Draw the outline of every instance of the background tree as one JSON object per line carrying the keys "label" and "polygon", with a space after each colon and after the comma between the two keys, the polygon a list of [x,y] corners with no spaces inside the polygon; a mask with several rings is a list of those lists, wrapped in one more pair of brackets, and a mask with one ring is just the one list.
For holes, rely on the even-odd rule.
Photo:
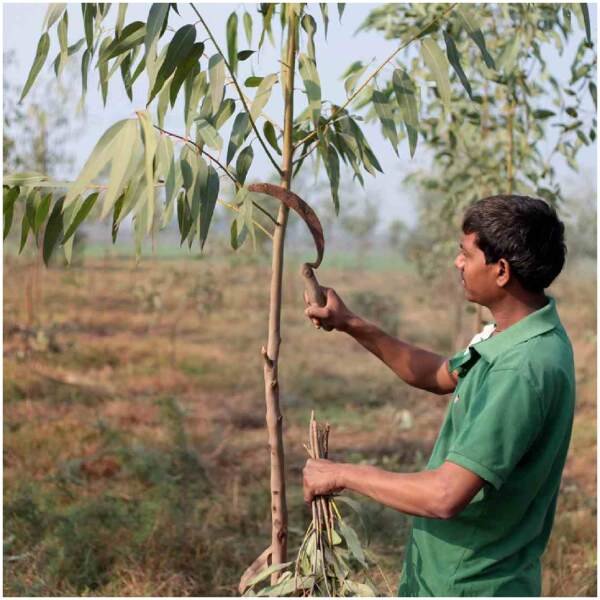
{"label": "background tree", "polygon": [[[565,197],[557,179],[556,164],[562,159],[576,172],[578,151],[596,140],[596,57],[586,5],[536,4],[484,4],[474,14],[463,5],[457,12],[459,19],[436,25],[430,40],[422,45],[423,64],[433,66],[433,55],[437,69],[413,69],[412,76],[419,78],[420,104],[414,117],[422,142],[433,152],[434,172],[418,171],[406,178],[419,190],[419,232],[412,245],[412,253],[426,278],[443,272],[456,252],[456,236],[464,209],[475,200],[494,193],[515,193],[542,197],[561,209],[565,204]],[[362,27],[382,31],[390,39],[402,39],[410,29],[426,21],[442,7],[431,5],[389,4],[372,11]],[[560,81],[546,57],[550,47],[561,56],[568,43],[577,43],[577,50],[572,58],[569,81]],[[394,80],[386,82],[383,93],[389,96],[395,91]],[[485,32],[485,45],[473,31],[476,24]],[[443,85],[431,88],[426,80],[432,76]],[[407,130],[408,137],[416,146],[418,135]],[[481,327],[481,314],[478,310],[476,328]],[[400,110],[394,117],[399,122],[403,117]],[[369,118],[377,115],[371,109]],[[457,321],[457,336],[461,326]]]}

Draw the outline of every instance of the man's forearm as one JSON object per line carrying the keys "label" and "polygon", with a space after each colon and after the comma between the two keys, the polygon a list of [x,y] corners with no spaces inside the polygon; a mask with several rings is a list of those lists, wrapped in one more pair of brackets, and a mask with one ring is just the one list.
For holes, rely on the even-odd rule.
{"label": "man's forearm", "polygon": [[439,375],[443,370],[445,357],[429,351],[411,345],[393,337],[383,331],[373,324],[357,316],[351,316],[343,330],[354,338],[364,347],[380,359],[402,379],[409,385],[435,393],[442,394],[447,393],[453,389],[449,376],[441,380]]}
{"label": "man's forearm", "polygon": [[448,492],[443,480],[435,470],[425,471],[414,473],[399,473],[389,472],[369,465],[338,464],[340,485],[349,490],[355,491],[396,510],[410,515],[434,518],[448,518],[452,515],[448,500]]}

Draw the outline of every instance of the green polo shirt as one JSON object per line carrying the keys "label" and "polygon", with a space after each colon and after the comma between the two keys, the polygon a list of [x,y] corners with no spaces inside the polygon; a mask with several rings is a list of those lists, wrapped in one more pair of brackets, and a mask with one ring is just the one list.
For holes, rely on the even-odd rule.
{"label": "green polo shirt", "polygon": [[551,532],[561,477],[571,435],[575,397],[575,382],[572,347],[556,311],[554,299],[550,298],[548,304],[505,330],[460,352],[450,360],[450,370],[458,372],[459,379],[426,469],[435,469],[447,460],[470,470],[485,480],[484,486],[459,514],[448,520],[414,517],[398,592],[400,596],[539,596],[541,592],[541,557]]}

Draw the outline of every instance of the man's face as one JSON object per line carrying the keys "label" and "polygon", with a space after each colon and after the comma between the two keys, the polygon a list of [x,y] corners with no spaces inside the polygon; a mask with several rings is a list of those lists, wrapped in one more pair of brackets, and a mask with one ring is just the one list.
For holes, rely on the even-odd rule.
{"label": "man's face", "polygon": [[460,250],[455,260],[455,266],[460,271],[462,284],[464,288],[466,300],[487,306],[496,298],[500,289],[497,283],[497,264],[486,264],[484,252],[476,245],[477,236],[474,232],[469,234],[463,234],[460,243]]}

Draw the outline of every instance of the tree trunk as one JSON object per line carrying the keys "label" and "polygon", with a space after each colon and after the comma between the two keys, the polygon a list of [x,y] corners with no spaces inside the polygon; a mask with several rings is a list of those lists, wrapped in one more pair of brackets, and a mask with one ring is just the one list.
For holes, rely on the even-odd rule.
{"label": "tree trunk", "polygon": [[[283,421],[279,403],[278,363],[281,340],[280,325],[285,234],[289,209],[281,203],[279,210],[273,241],[272,270],[270,290],[270,303],[267,346],[262,348],[264,363],[264,375],[267,425],[270,456],[271,478],[271,508],[272,526],[271,565],[280,564],[286,561],[287,555],[288,521],[285,487],[285,473],[283,439],[282,431]],[[284,103],[283,172],[282,185],[286,190],[290,189],[292,170],[293,93],[295,64],[297,18],[292,16],[288,25],[288,33],[286,65],[283,72]],[[276,572],[270,580],[275,584],[278,576]]]}

